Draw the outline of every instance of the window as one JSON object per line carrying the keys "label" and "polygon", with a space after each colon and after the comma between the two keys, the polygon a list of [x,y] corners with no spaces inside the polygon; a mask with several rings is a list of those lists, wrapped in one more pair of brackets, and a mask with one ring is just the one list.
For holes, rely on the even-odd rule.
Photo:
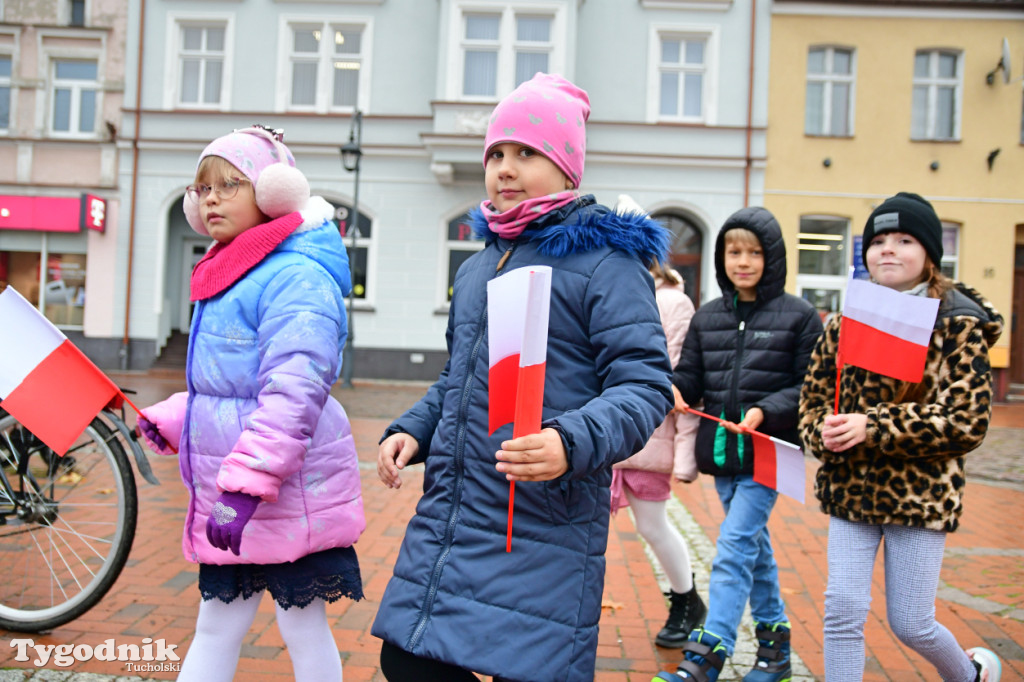
{"label": "window", "polygon": [[661,35],[658,66],[659,88],[659,99],[658,116],[663,119],[689,120],[698,121],[703,120],[705,103],[704,90],[706,79],[707,39],[703,36]]}
{"label": "window", "polygon": [[85,0],[69,0],[70,9],[70,26],[85,26],[85,7],[86,3]]}
{"label": "window", "polygon": [[840,310],[848,275],[848,268],[853,262],[848,247],[849,220],[841,217],[810,215],[801,217],[798,238],[798,293],[816,307],[822,316]]}
{"label": "window", "polygon": [[98,62],[89,60],[54,59],[52,63],[52,89],[51,130],[55,135],[80,137],[95,135],[99,93],[98,70]]}
{"label": "window", "polygon": [[291,81],[288,99],[289,108],[322,112],[341,110],[350,111],[361,107],[362,94],[366,87],[366,56],[369,52],[364,40],[364,25],[303,24],[289,26],[289,70]]}
{"label": "window", "polygon": [[955,223],[951,223],[942,221],[942,235],[943,255],[940,267],[941,271],[948,277],[955,279],[958,277],[958,259],[959,236],[960,226]]}
{"label": "window", "polygon": [[915,140],[959,140],[959,119],[961,92],[961,59],[959,53],[943,50],[917,51],[915,56],[912,105],[911,138]]}
{"label": "window", "polygon": [[206,107],[220,104],[224,85],[224,74],[226,50],[226,28],[224,24],[216,25],[180,25],[178,51],[179,75],[178,88],[178,101],[179,105]]}
{"label": "window", "polygon": [[563,15],[564,7],[549,3],[532,4],[528,9],[506,2],[469,2],[453,14],[452,34],[456,37],[455,73],[451,74],[450,94],[456,98],[493,100],[531,78],[536,72],[561,73],[564,69],[566,40]]}
{"label": "window", "polygon": [[12,59],[10,55],[0,55],[0,131],[5,131],[9,129],[10,125],[11,101],[11,91]]}
{"label": "window", "polygon": [[[363,211],[359,211],[358,220],[354,226],[352,224],[353,214],[352,207],[340,201],[328,200],[335,209],[334,217],[348,253],[352,277],[353,296],[356,301],[369,301],[368,290],[369,282],[368,273],[371,263],[373,220]],[[354,235],[351,230],[352,226],[355,230]],[[353,236],[355,244],[353,249]]]}
{"label": "window", "polygon": [[834,136],[852,136],[854,68],[854,55],[852,50],[829,47],[810,48],[808,56],[805,117],[805,133],[809,135]]}
{"label": "window", "polygon": [[[44,235],[41,246],[37,238],[32,238],[36,248],[24,244],[26,250],[14,249],[0,250],[0,283],[11,285],[31,303],[42,311],[47,318],[56,325],[63,327],[82,327],[84,317],[87,256],[80,253],[58,253],[48,250],[48,239]],[[47,265],[44,280],[40,281],[41,268],[40,264],[45,261]]]}
{"label": "window", "polygon": [[482,249],[484,245],[484,241],[476,236],[472,229],[469,219],[469,212],[467,211],[448,222],[444,249],[447,255],[444,259],[448,264],[445,294],[442,300],[447,304],[451,301],[455,277],[460,266],[471,256]]}

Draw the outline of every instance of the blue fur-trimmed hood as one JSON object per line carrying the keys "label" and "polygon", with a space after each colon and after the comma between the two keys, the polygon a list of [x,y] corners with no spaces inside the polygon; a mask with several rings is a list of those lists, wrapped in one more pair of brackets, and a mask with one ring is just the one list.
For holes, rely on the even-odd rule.
{"label": "blue fur-trimmed hood", "polygon": [[[592,195],[584,195],[575,202],[541,217],[530,224],[517,239],[536,242],[538,251],[546,256],[561,257],[608,247],[638,256],[646,266],[656,259],[663,260],[667,257],[671,232],[660,223],[644,215],[635,213],[618,214],[597,203]],[[471,211],[469,217],[473,232],[489,244],[500,238],[489,227],[486,219],[479,207]]]}

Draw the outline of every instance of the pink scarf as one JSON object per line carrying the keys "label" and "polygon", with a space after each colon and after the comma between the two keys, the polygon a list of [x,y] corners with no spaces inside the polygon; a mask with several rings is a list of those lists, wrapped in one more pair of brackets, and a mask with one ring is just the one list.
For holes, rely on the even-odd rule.
{"label": "pink scarf", "polygon": [[216,243],[206,254],[193,269],[191,280],[191,300],[196,301],[210,298],[227,289],[252,268],[260,262],[299,226],[303,221],[302,215],[297,211],[263,224],[257,225],[243,232],[227,243]]}
{"label": "pink scarf", "polygon": [[487,221],[489,228],[504,239],[513,239],[519,236],[529,223],[576,200],[578,193],[573,190],[566,190],[558,193],[527,199],[505,212],[498,212],[489,200],[485,200],[481,203],[480,208]]}

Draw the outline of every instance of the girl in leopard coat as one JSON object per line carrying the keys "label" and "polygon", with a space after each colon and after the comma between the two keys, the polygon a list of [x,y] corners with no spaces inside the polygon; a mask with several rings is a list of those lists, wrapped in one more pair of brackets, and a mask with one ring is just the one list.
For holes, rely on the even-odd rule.
{"label": "girl in leopard coat", "polygon": [[812,356],[801,395],[800,432],[806,449],[821,461],[814,489],[824,512],[830,515],[828,555],[829,575],[825,598],[824,634],[826,681],[862,680],[864,665],[864,626],[870,603],[872,570],[880,541],[885,538],[886,596],[889,624],[898,638],[934,665],[944,681],[998,680],[1001,665],[993,653],[980,647],[965,653],[951,633],[935,620],[935,601],[946,535],[956,530],[963,507],[966,454],[980,445],[990,423],[992,387],[988,350],[1002,332],[1002,317],[976,290],[943,277],[937,265],[942,257],[941,224],[931,205],[919,195],[902,192],[882,203],[869,217],[863,236],[863,259],[874,282],[909,294],[941,299],[928,351],[923,380],[915,385],[849,365],[841,370],[838,414],[833,414],[836,385],[836,357],[842,316],[835,316],[828,324]]}

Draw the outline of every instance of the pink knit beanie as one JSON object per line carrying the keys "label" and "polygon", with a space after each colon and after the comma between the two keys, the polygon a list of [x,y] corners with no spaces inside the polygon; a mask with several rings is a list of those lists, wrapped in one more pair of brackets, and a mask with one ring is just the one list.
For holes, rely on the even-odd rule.
{"label": "pink knit beanie", "polygon": [[[295,161],[290,151],[283,143],[283,131],[271,130],[261,125],[237,130],[214,140],[201,153],[197,166],[207,157],[214,156],[223,158],[239,170],[253,184],[257,207],[268,217],[277,218],[304,208],[310,197],[310,189],[307,180],[295,166]],[[200,234],[209,235],[200,217],[198,204],[187,192],[184,198],[184,212],[191,227]]]}
{"label": "pink knit beanie", "polygon": [[484,167],[492,147],[497,144],[511,142],[531,147],[557,165],[571,181],[575,189],[579,187],[584,169],[585,147],[585,124],[590,112],[589,98],[586,92],[560,76],[537,72],[532,79],[523,83],[497,104],[490,119],[485,138]]}

